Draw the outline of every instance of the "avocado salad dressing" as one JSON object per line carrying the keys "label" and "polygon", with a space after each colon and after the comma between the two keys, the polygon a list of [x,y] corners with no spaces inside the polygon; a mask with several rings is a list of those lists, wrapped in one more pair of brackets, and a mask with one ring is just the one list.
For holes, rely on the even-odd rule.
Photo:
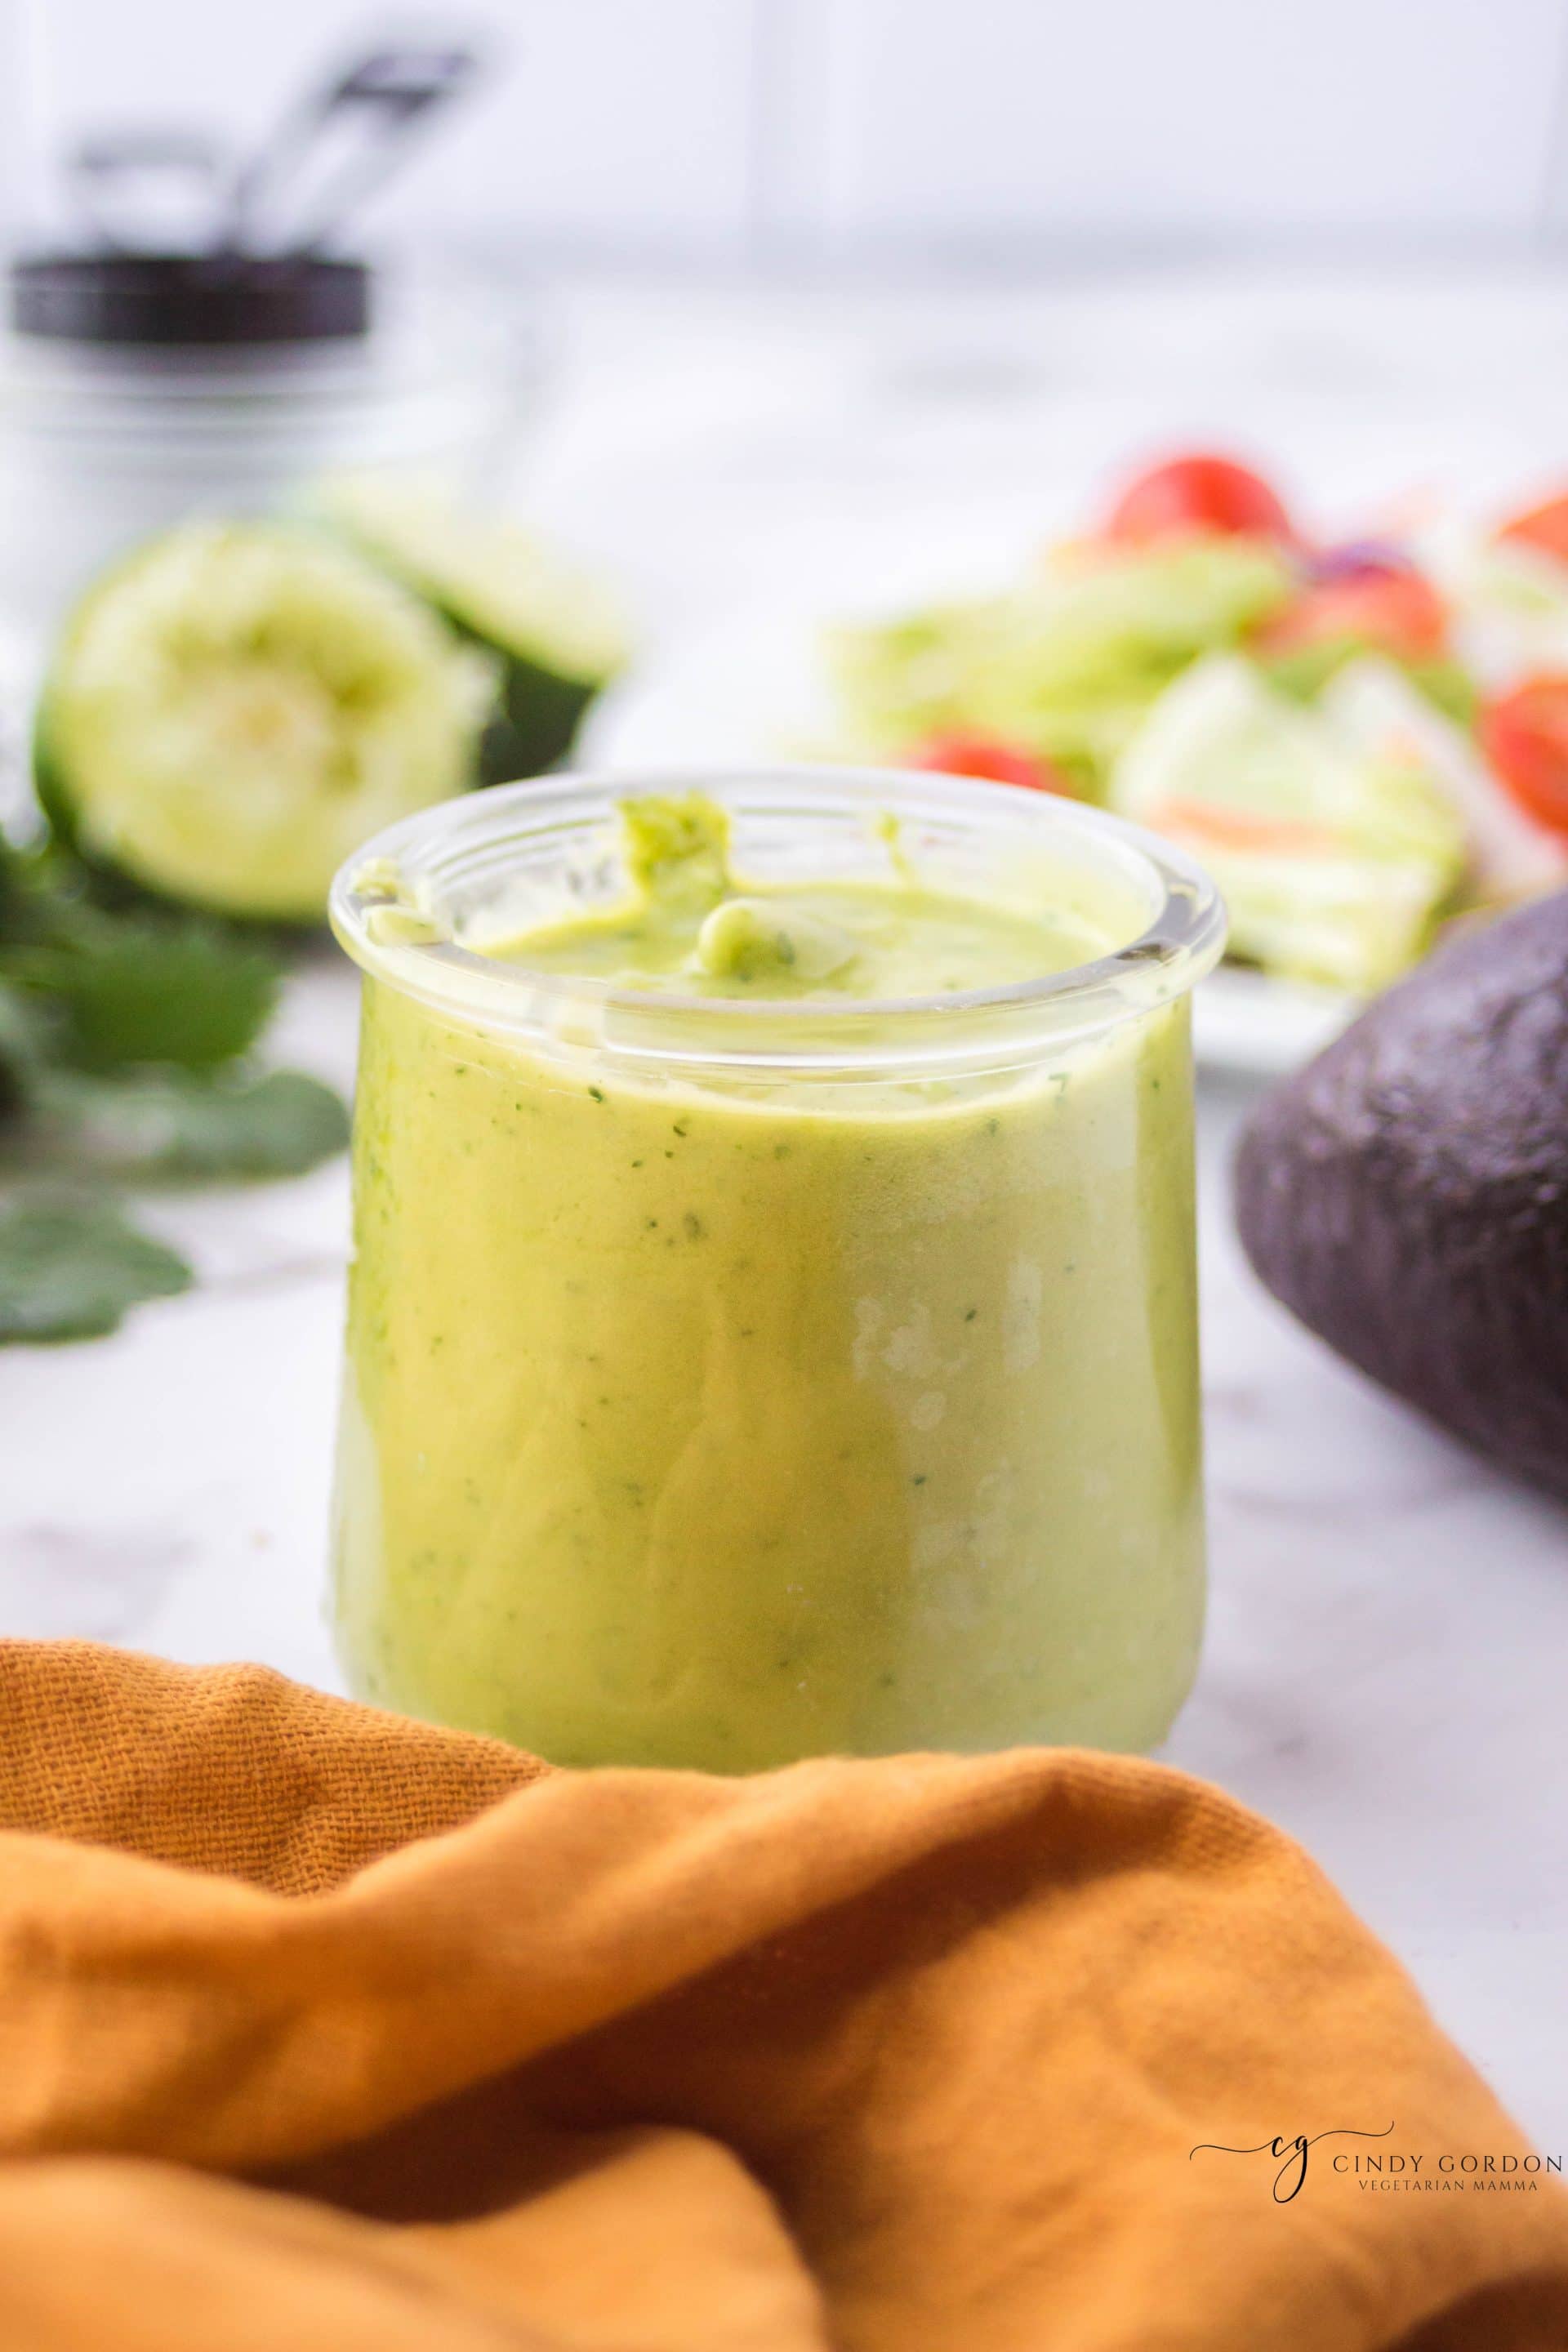
{"label": "avocado salad dressing", "polygon": [[[1194,1286],[1191,1095],[1184,1000],[1163,1004],[1020,1067],[943,1079],[650,1073],[598,1045],[460,1018],[373,974],[367,978],[355,1140],[356,1231],[338,1501],[337,1624],[344,1663],[363,1696],[510,1739],[567,1764],[622,1761],[745,1771],[818,1752],[986,1747],[1039,1738],[1142,1748],[1160,1740],[1191,1685],[1202,1622],[1203,1555]],[[722,812],[694,795],[622,804],[623,899],[489,944],[498,963],[659,995],[837,1007],[1003,986],[1070,970],[1122,943],[1065,894],[1033,913],[929,888],[895,852],[886,879],[777,887],[731,877]]]}

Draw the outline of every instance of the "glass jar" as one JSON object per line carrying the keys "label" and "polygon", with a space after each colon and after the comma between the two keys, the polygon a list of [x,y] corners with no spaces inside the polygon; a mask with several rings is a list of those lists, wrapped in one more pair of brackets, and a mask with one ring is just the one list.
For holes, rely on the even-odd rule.
{"label": "glass jar", "polygon": [[[320,478],[344,470],[398,470],[468,498],[492,495],[537,392],[542,356],[531,323],[483,283],[423,274],[379,284],[371,315],[337,332],[286,331],[261,309],[252,325],[223,316],[221,339],[180,341],[181,321],[153,310],[142,340],[126,340],[106,296],[72,333],[23,320],[0,339],[0,619],[33,634],[47,630],[71,598],[117,554],[196,512],[243,514],[286,509]],[[126,272],[176,266],[115,257]]]}
{"label": "glass jar", "polygon": [[355,1233],[335,1514],[335,1630],[351,1685],[369,1700],[531,1747],[555,1760],[758,1769],[811,1754],[1056,1741],[1143,1749],[1163,1739],[1194,1675],[1205,1594],[1188,992],[1220,953],[1224,916],[1212,885],[1173,850],[1105,815],[1047,796],[935,774],[784,768],[681,776],[729,811],[736,867],[763,882],[887,879],[889,866],[943,889],[1021,908],[1049,892],[1119,944],[1100,960],[1037,982],[885,1004],[674,998],[498,961],[478,945],[621,894],[610,824],[616,799],[672,779],[558,777],[447,803],[388,832],[336,883],[331,919],[366,978],[354,1146]]}

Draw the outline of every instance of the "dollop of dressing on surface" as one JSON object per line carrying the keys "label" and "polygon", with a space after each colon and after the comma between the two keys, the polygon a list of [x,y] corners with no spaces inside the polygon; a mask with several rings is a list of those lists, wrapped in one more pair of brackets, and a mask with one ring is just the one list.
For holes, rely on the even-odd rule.
{"label": "dollop of dressing on surface", "polygon": [[1023,914],[923,886],[896,855],[888,878],[787,886],[739,881],[731,868],[727,815],[705,795],[628,799],[619,810],[620,853],[629,888],[622,901],[488,944],[485,952],[538,970],[658,992],[759,1000],[897,1000],[1001,987],[1058,973],[1105,952],[1111,941],[1085,919],[1060,908]]}

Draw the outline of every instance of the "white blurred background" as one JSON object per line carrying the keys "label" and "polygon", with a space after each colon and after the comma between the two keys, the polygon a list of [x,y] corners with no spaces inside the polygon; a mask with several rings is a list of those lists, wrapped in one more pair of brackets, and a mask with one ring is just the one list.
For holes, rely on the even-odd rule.
{"label": "white blurred background", "polygon": [[[1568,10],[1557,0],[1316,0],[1311,7],[1251,0],[1103,0],[1076,7],[1038,0],[518,0],[507,6],[422,14],[416,24],[478,31],[508,68],[379,209],[380,225],[569,263],[906,267],[1273,251],[1521,258],[1550,249],[1568,230]],[[401,20],[350,0],[276,0],[245,8],[186,0],[0,0],[0,201],[9,226],[47,226],[57,205],[49,161],[79,135],[134,118],[256,140],[326,50]]]}

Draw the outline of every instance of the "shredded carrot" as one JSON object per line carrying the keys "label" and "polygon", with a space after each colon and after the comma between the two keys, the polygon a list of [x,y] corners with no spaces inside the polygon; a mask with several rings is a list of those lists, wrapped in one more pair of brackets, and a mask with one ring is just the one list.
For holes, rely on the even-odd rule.
{"label": "shredded carrot", "polygon": [[1325,827],[1300,820],[1276,818],[1178,796],[1164,800],[1152,815],[1159,830],[1177,829],[1226,847],[1307,855],[1334,851],[1339,845],[1334,835]]}

